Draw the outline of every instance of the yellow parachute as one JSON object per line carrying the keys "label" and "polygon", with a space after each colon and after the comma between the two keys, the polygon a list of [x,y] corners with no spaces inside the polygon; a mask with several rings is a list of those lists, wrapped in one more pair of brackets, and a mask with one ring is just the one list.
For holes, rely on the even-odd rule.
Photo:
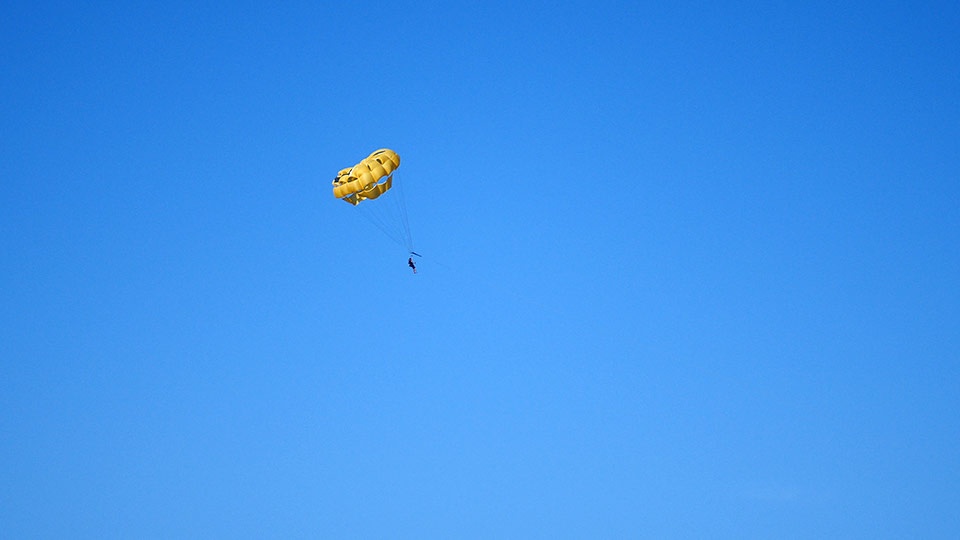
{"label": "yellow parachute", "polygon": [[334,196],[353,205],[358,205],[362,200],[375,199],[392,188],[393,180],[393,172],[400,166],[400,159],[397,153],[389,149],[379,149],[357,164],[350,168],[342,169],[333,181],[333,192]]}
{"label": "yellow parachute", "polygon": [[[400,156],[391,149],[379,149],[352,167],[340,170],[333,182],[333,196],[356,207],[357,211],[393,240],[402,246],[410,253],[415,255],[403,193],[403,187],[400,181],[394,182],[394,173],[400,165]],[[364,201],[371,201],[380,197],[379,201],[359,204]]]}

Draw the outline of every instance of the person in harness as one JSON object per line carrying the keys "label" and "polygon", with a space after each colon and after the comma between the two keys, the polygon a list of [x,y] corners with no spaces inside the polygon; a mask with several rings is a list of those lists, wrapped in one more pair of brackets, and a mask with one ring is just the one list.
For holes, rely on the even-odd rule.
{"label": "person in harness", "polygon": [[408,266],[412,269],[414,274],[418,273],[417,272],[416,266],[411,256],[409,259],[408,257]]}

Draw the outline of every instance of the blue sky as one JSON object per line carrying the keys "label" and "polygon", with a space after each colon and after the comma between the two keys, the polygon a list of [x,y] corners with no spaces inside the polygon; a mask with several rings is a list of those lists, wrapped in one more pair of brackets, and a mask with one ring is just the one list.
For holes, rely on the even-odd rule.
{"label": "blue sky", "polygon": [[[7,2],[0,12],[0,450],[0,538],[956,538],[960,533],[960,255],[960,8],[952,2],[595,2],[585,2],[213,3]],[[396,149],[420,272],[410,274],[404,251],[330,192],[332,176],[381,146]]]}

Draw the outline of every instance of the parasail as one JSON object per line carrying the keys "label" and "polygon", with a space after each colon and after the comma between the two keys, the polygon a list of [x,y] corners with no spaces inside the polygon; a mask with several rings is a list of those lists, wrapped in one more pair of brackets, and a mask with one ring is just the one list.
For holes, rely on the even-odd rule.
{"label": "parasail", "polygon": [[352,167],[341,169],[333,181],[333,195],[357,208],[360,213],[395,242],[401,245],[410,253],[416,255],[413,250],[412,241],[401,182],[394,182],[394,174],[400,165],[400,156],[391,149],[378,149]]}
{"label": "parasail", "polygon": [[375,199],[391,189],[393,181],[393,172],[400,166],[400,159],[397,153],[389,149],[381,149],[374,152],[359,163],[350,168],[342,169],[333,181],[333,190],[334,196],[355,206],[364,200]]}

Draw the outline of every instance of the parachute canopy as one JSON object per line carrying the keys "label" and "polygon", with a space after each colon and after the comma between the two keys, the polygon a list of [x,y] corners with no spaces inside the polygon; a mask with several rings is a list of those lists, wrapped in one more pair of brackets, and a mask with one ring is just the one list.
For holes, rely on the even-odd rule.
{"label": "parachute canopy", "polygon": [[350,168],[342,169],[333,181],[333,192],[334,196],[353,205],[357,205],[364,200],[375,199],[392,188],[393,180],[392,173],[400,166],[400,159],[397,153],[389,149],[379,149],[357,164]]}
{"label": "parachute canopy", "polygon": [[404,188],[399,172],[394,179],[394,173],[400,165],[400,156],[391,149],[379,149],[352,167],[340,170],[333,182],[333,193],[335,197],[347,202],[355,207],[355,211],[367,219],[394,241],[405,248],[407,252],[413,254],[413,243],[403,194]]}

